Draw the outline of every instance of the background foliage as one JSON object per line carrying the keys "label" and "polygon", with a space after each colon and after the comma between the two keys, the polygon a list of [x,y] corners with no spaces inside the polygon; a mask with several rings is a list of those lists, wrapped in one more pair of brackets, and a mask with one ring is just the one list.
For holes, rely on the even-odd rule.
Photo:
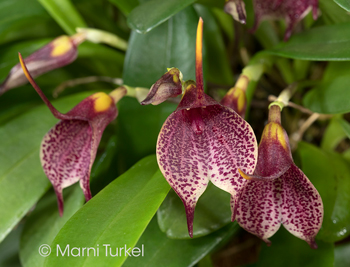
{"label": "background foliage", "polygon": [[[290,83],[297,81],[302,85],[292,101],[309,109],[306,113],[296,109],[286,108],[283,112],[283,125],[289,134],[294,150],[294,159],[321,194],[325,208],[324,223],[317,237],[318,250],[311,250],[307,244],[281,229],[271,238],[272,246],[268,247],[230,221],[229,195],[210,185],[199,201],[196,210],[194,224],[194,239],[189,239],[183,205],[159,172],[154,154],[158,133],[167,116],[176,109],[176,104],[168,102],[155,106],[140,106],[135,98],[125,97],[118,103],[119,115],[116,121],[108,126],[103,136],[92,172],[91,184],[93,199],[86,204],[78,184],[64,190],[65,206],[64,217],[59,217],[54,193],[40,166],[39,147],[43,135],[57,122],[31,86],[25,85],[0,96],[0,266],[183,266],[325,266],[350,267],[350,141],[350,100],[350,31],[349,0],[319,0],[320,17],[314,22],[310,14],[297,26],[291,39],[287,42],[282,41],[285,24],[280,21],[264,21],[254,35],[247,32],[252,27],[254,15],[251,0],[246,0],[247,26],[239,24],[223,11],[224,0],[89,0],[1,0],[0,8],[0,81],[4,80],[10,69],[18,62],[17,51],[25,57],[59,35],[75,33],[77,27],[92,27],[111,32],[128,41],[126,52],[104,45],[86,42],[79,46],[79,58],[70,65],[43,75],[36,80],[58,110],[66,112],[87,96],[97,91],[109,91],[116,86],[102,81],[69,87],[54,100],[52,93],[57,86],[68,80],[90,76],[105,76],[123,79],[124,84],[148,88],[165,73],[167,67],[177,67],[182,71],[185,80],[195,78],[195,33],[199,15],[204,18],[204,70],[207,92],[219,100],[234,83],[243,68],[257,58],[268,58],[273,64],[259,81],[251,84],[248,92],[252,99],[247,118],[259,139],[267,117],[268,95],[277,95]],[[113,247],[145,245],[145,257],[85,257],[67,258],[51,256],[44,258],[38,254],[40,244],[69,244],[84,247],[93,247],[99,244],[109,244]],[[319,114],[317,121],[303,129],[310,112]]]}

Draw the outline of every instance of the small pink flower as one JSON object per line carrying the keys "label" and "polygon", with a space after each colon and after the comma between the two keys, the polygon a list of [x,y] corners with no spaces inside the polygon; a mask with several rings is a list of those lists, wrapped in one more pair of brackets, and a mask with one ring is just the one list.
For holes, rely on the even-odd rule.
{"label": "small pink flower", "polygon": [[117,117],[118,112],[116,106],[116,102],[127,93],[125,88],[117,89],[112,92],[108,95],[102,92],[93,94],[85,99],[66,114],[62,114],[55,109],[32,78],[25,65],[20,55],[20,60],[24,73],[32,85],[56,118],[61,120],[44,136],[41,144],[40,155],[41,163],[44,171],[53,186],[57,196],[60,215],[62,216],[63,212],[63,199],[62,190],[67,187],[79,181],[87,202],[91,198],[91,194],[89,182],[92,165],[95,159],[98,146],[104,130],[107,125]]}
{"label": "small pink flower", "polygon": [[269,245],[271,243],[268,239],[278,230],[281,224],[291,233],[299,238],[305,240],[313,248],[317,248],[315,241],[315,237],[321,227],[323,219],[323,204],[320,196],[316,189],[305,175],[293,162],[288,137],[281,125],[280,116],[280,106],[274,105],[270,107],[268,124],[265,126],[259,146],[258,159],[257,165],[253,175],[248,175],[244,170],[239,170],[242,176],[248,180],[237,199],[231,199],[231,208],[233,212],[232,221],[236,219],[240,226],[249,232],[259,237]]}

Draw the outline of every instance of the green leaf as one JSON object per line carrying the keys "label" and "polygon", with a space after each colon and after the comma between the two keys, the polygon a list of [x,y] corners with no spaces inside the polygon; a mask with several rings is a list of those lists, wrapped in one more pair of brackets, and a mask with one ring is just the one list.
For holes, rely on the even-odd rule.
{"label": "green leaf", "polygon": [[341,141],[346,137],[346,133],[344,131],[341,123],[342,119],[338,117],[333,117],[330,122],[323,136],[321,144],[321,148],[325,151],[330,152],[332,152]]}
{"label": "green leaf", "polygon": [[20,258],[23,265],[27,267],[33,266],[34,267],[43,266],[45,258],[41,256],[38,252],[39,247],[43,244],[50,245],[61,228],[74,213],[82,206],[85,201],[84,196],[79,184],[76,184],[71,187],[64,190],[64,213],[62,217],[59,216],[57,205],[57,197],[53,191],[43,197],[38,203],[34,211],[30,215],[26,221],[21,238],[20,251]]}
{"label": "green leaf", "polygon": [[154,217],[136,245],[138,247],[144,246],[147,252],[143,257],[129,257],[124,264],[123,267],[148,266],[165,266],[170,267],[189,266],[193,266],[202,258],[206,255],[218,245],[238,231],[239,227],[237,223],[233,223],[211,234],[204,237],[187,240],[178,240],[170,239],[163,233],[159,229],[156,219]]}
{"label": "green leaf", "polygon": [[[282,226],[275,235],[269,239],[273,242],[270,248],[263,244],[259,257],[259,261],[251,266],[258,267],[267,267],[265,266],[274,267],[293,267],[297,266],[310,267],[326,267],[333,266],[334,256],[334,245],[330,243],[327,243],[317,240],[318,249],[312,250],[306,242],[297,238],[285,230]],[[291,256],[292,254],[296,256]]]}
{"label": "green leaf", "polygon": [[199,15],[199,16],[203,18],[204,24],[203,31],[203,36],[206,49],[207,70],[207,81],[221,85],[233,85],[233,76],[231,72],[231,67],[228,58],[223,38],[218,25],[213,14],[209,9],[205,7],[200,5],[196,5],[195,8]]}
{"label": "green leaf", "polygon": [[2,0],[0,3],[0,44],[6,43],[20,39],[22,40],[26,38],[39,38],[61,34],[61,30],[41,5],[35,0]]}
{"label": "green leaf", "polygon": [[196,0],[169,0],[165,1],[161,0],[150,0],[140,5],[131,11],[128,17],[128,23],[129,27],[137,32],[141,33],[145,33],[150,31],[154,28],[167,20],[194,2]]}
{"label": "green leaf", "polygon": [[350,12],[350,1],[348,0],[334,0],[335,4],[336,2],[337,4],[348,12]]}
{"label": "green leaf", "polygon": [[[199,200],[196,206],[193,227],[193,237],[199,237],[207,235],[221,228],[231,222],[230,195],[226,192],[216,187],[210,183],[204,193]],[[160,228],[169,238],[182,239],[189,239],[185,210],[182,202],[175,192],[171,190],[165,200],[162,204],[158,211],[158,221]]]}
{"label": "green leaf", "polygon": [[23,265],[21,265],[18,253],[20,244],[20,236],[23,229],[23,224],[19,224],[18,227],[11,232],[0,244],[0,266],[5,267],[20,267]]}
{"label": "green leaf", "polygon": [[341,155],[334,153],[326,153],[319,149],[307,143],[301,142],[298,146],[298,151],[301,158],[302,166],[303,171],[314,185],[320,194],[324,205],[324,217],[321,229],[316,238],[329,242],[335,242],[344,238],[350,234],[350,171],[349,164],[345,161]]}
{"label": "green leaf", "polygon": [[[145,106],[141,106],[135,98],[128,97],[124,97],[118,104],[119,113],[117,123],[117,133],[119,144],[117,153],[118,155],[118,168],[123,172],[132,166],[135,162],[148,155],[154,153],[159,132],[165,120],[176,108],[175,104],[167,102],[162,103],[156,106],[151,105]],[[140,133],[140,129],[142,129],[142,133]]]}
{"label": "green leaf", "polygon": [[70,0],[38,0],[42,5],[50,14],[62,28],[67,34],[71,35],[77,32],[74,30],[78,27],[87,27],[87,25]]}
{"label": "green leaf", "polygon": [[112,3],[122,11],[125,15],[129,15],[129,14],[133,9],[139,5],[139,1],[137,0],[108,0]]}
{"label": "green leaf", "polygon": [[[50,112],[46,106],[42,105],[7,123],[0,127],[0,138],[4,141],[0,148],[0,207],[7,207],[0,209],[0,242],[11,230],[47,190],[50,184],[43,171],[40,163],[39,154],[39,149],[42,138],[45,134],[57,121]],[[52,102],[61,112],[66,112],[89,94],[83,93]]]}
{"label": "green leaf", "polygon": [[[121,266],[126,258],[124,252],[117,257],[106,256],[105,251],[106,247],[102,245],[110,245],[113,254],[117,253],[115,248],[134,247],[148,224],[168,192],[170,187],[158,169],[156,159],[156,157],[152,155],[138,162],[129,170],[102,190],[79,210],[64,226],[58,234],[51,246],[52,252],[45,262],[45,266],[107,266]],[[58,244],[63,252],[68,244],[72,247],[92,247],[100,251],[99,257],[87,256],[73,257],[61,256],[60,250],[56,250]],[[72,252],[76,254],[77,250]]]}
{"label": "green leaf", "polygon": [[329,25],[313,28],[298,34],[293,35],[288,42],[282,42],[273,48],[265,51],[266,52],[275,55],[290,58],[308,60],[329,61],[350,60],[350,51],[348,48],[350,45],[350,23],[342,23],[344,24]]}
{"label": "green leaf", "polygon": [[349,139],[350,139],[350,125],[346,120],[342,119],[341,121],[340,119],[340,125],[341,125],[344,132]]}
{"label": "green leaf", "polygon": [[193,8],[190,7],[180,12],[164,23],[149,33],[144,34],[140,34],[133,31],[130,38],[125,60],[123,77],[124,83],[130,86],[137,86],[150,87],[154,83],[166,72],[168,67],[177,67],[183,74],[184,80],[195,79],[195,40],[198,17]]}
{"label": "green leaf", "polygon": [[350,111],[350,103],[348,100],[350,97],[350,92],[349,88],[350,86],[350,75],[345,76],[335,77],[332,81],[328,82],[324,82],[307,93],[304,98],[303,101],[304,106],[313,111],[318,113],[333,114],[346,113]]}
{"label": "green leaf", "polygon": [[319,0],[319,7],[322,13],[318,20],[322,20],[327,24],[335,24],[339,23],[348,22],[350,19],[348,13],[333,1],[325,0]]}
{"label": "green leaf", "polygon": [[349,258],[350,252],[350,242],[345,243],[341,244],[335,246],[334,253],[334,259],[335,257],[334,263],[334,267],[346,267],[350,266],[350,256]]}

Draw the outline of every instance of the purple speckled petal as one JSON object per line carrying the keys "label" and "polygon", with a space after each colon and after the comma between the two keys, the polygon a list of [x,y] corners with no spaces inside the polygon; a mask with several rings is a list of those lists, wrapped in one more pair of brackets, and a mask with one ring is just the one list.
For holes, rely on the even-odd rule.
{"label": "purple speckled petal", "polygon": [[238,168],[244,169],[247,173],[252,173],[256,165],[257,149],[255,136],[250,126],[240,116],[230,109],[218,104],[198,108],[184,109],[178,110],[169,116],[163,126],[158,138],[157,147],[157,157],[159,166],[163,174],[169,183],[182,200],[186,208],[188,219],[188,225],[190,236],[192,233],[192,228],[193,214],[196,203],[210,180],[218,187],[234,195],[242,186],[245,181],[238,172]]}
{"label": "purple speckled petal", "polygon": [[41,161],[44,171],[54,188],[58,199],[60,215],[63,213],[63,202],[62,189],[67,187],[75,183],[87,175],[91,159],[92,141],[92,129],[87,121],[75,120],[62,120],[53,127],[45,136],[42,141],[40,155]]}
{"label": "purple speckled petal", "polygon": [[95,159],[98,146],[102,136],[103,132],[107,125],[117,117],[118,112],[115,105],[126,93],[126,89],[122,87],[113,91],[108,95],[102,92],[96,93],[86,98],[67,113],[63,114],[56,110],[35,82],[19,54],[20,61],[24,74],[45,103],[56,118],[61,119],[44,137],[42,141],[40,153],[41,162],[45,173],[53,185],[55,191],[57,196],[60,215],[63,215],[63,201],[62,190],[67,187],[80,180],[80,185],[88,202],[91,198],[91,193],[89,183],[92,165]]}
{"label": "purple speckled petal", "polygon": [[236,219],[241,227],[264,240],[268,244],[270,244],[269,238],[278,230],[281,223],[291,233],[301,239],[305,240],[309,244],[311,248],[317,248],[315,241],[315,237],[321,227],[323,219],[323,205],[320,195],[312,184],[300,169],[293,163],[290,168],[279,178],[269,181],[257,181],[253,180],[247,181],[238,199],[235,204],[233,198],[231,198],[231,207],[233,215],[232,220]]}
{"label": "purple speckled petal", "polygon": [[279,228],[282,220],[281,208],[282,204],[282,178],[278,178],[271,181],[252,181],[254,180],[247,181],[245,186],[241,191],[240,196],[234,207],[232,197],[231,199],[231,208],[233,212],[232,220],[236,219],[240,226],[249,232],[257,236],[263,240],[269,245],[272,243],[268,240]]}
{"label": "purple speckled petal", "polygon": [[286,19],[287,27],[284,38],[284,41],[286,41],[290,38],[293,29],[296,24],[301,20],[312,10],[314,19],[317,19],[318,0],[257,0],[253,0],[255,16],[255,22],[252,31],[256,30],[262,20],[271,18],[278,19]]}
{"label": "purple speckled petal", "polygon": [[292,164],[289,170],[281,177],[283,181],[283,194],[282,217],[282,223],[288,231],[299,238],[308,242],[311,248],[317,248],[315,241],[315,237],[320,229],[323,221],[323,204],[320,196],[316,189],[302,171],[296,166]]}

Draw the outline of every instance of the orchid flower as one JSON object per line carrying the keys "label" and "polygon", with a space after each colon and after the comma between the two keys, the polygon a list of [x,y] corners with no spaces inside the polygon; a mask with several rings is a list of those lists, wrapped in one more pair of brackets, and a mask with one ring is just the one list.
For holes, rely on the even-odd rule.
{"label": "orchid flower", "polygon": [[272,243],[267,239],[272,236],[279,228],[281,224],[291,233],[297,237],[307,242],[311,248],[317,248],[315,238],[322,224],[323,218],[323,204],[320,196],[316,189],[302,171],[293,163],[288,136],[282,126],[280,117],[281,109],[279,105],[272,103],[270,107],[268,123],[265,127],[259,144],[257,165],[253,175],[249,175],[243,170],[238,170],[247,181],[241,191],[238,199],[231,199],[231,208],[233,213],[232,222],[236,219],[239,225],[249,232],[259,237],[269,245]]}
{"label": "orchid flower", "polygon": [[104,130],[107,125],[117,117],[118,112],[115,104],[127,93],[124,87],[116,89],[108,95],[102,92],[96,93],[86,98],[65,115],[56,110],[43,93],[33,79],[20,54],[20,61],[25,75],[34,88],[55,117],[60,120],[44,137],[41,144],[40,155],[41,163],[44,171],[54,188],[58,202],[59,213],[62,217],[63,211],[63,199],[62,190],[67,187],[79,181],[87,202],[91,198],[91,194],[89,182],[92,165],[95,159],[98,146]]}
{"label": "orchid flower", "polygon": [[187,224],[190,237],[193,237],[193,222],[196,203],[205,190],[210,181],[219,188],[230,193],[235,198],[246,180],[240,176],[238,169],[243,170],[247,173],[252,173],[255,169],[257,154],[257,147],[256,138],[252,129],[248,123],[233,110],[220,104],[204,93],[203,84],[202,51],[203,22],[200,18],[197,30],[196,53],[196,82],[188,81],[183,84],[185,92],[177,108],[165,121],[158,137],[156,153],[159,167],[165,178],[184,203],[187,217]]}
{"label": "orchid flower", "polygon": [[[34,78],[39,76],[54,69],[62,67],[71,63],[77,58],[78,51],[77,48],[78,45],[85,40],[85,33],[79,33],[70,37],[68,36],[61,36],[56,38],[52,41],[23,60]],[[28,82],[27,78],[23,72],[20,64],[19,63],[13,67],[5,80],[0,86],[0,95],[13,88],[18,87]]]}
{"label": "orchid flower", "polygon": [[318,0],[253,0],[255,19],[254,25],[252,29],[253,33],[257,29],[259,25],[262,20],[270,18],[279,19],[286,19],[287,27],[284,38],[284,41],[287,41],[290,37],[292,33],[294,26],[308,14],[312,9],[314,21],[318,16]]}

